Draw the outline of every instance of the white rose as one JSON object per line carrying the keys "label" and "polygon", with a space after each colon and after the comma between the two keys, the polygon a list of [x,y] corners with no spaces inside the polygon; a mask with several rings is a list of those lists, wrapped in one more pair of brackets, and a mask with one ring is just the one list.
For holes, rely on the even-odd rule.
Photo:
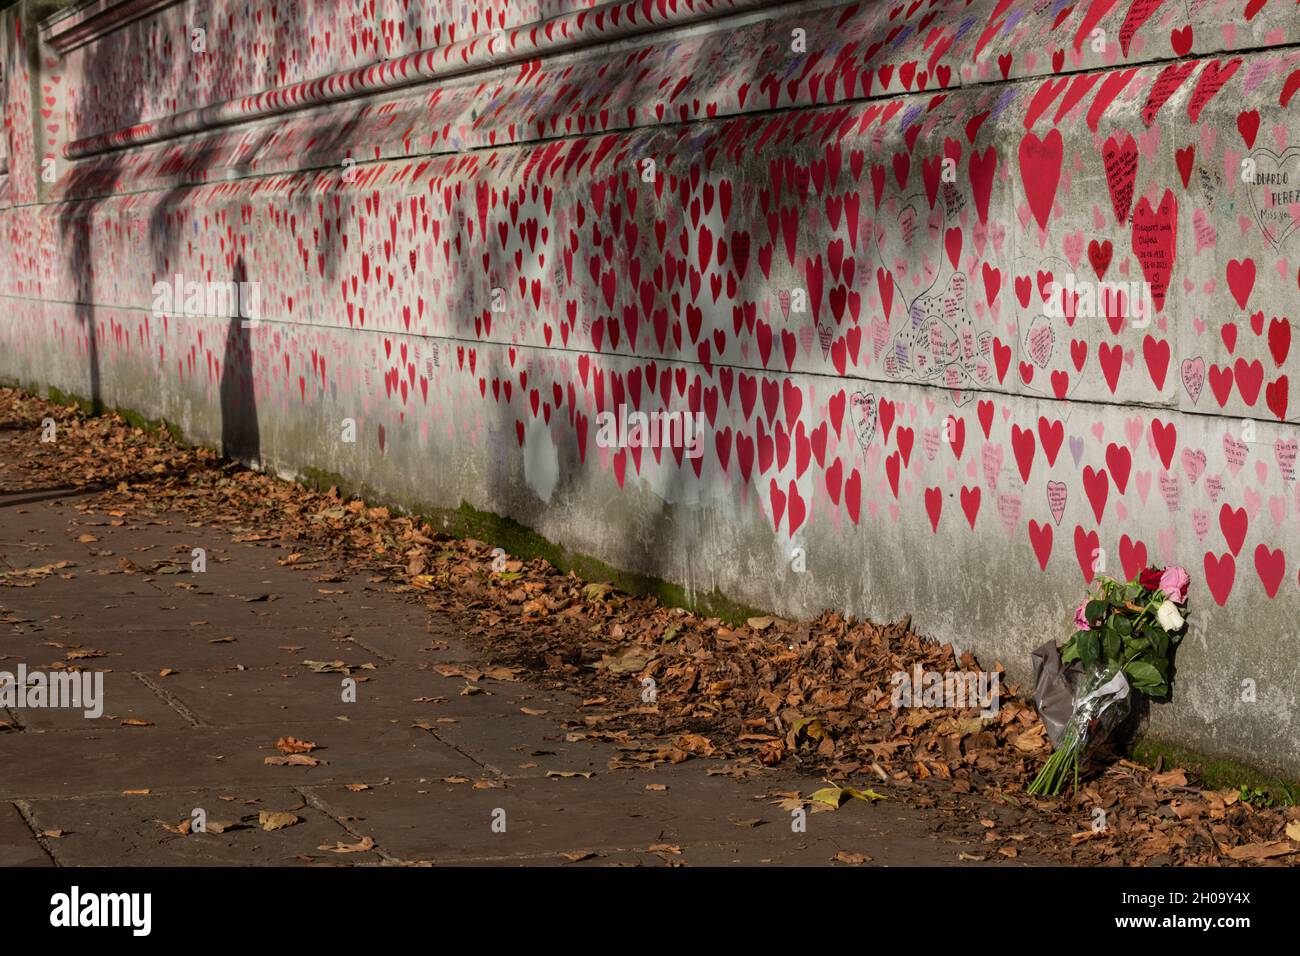
{"label": "white rose", "polygon": [[1166,601],[1157,609],[1157,620],[1166,631],[1172,633],[1178,631],[1184,626],[1185,622],[1176,605],[1171,601]]}

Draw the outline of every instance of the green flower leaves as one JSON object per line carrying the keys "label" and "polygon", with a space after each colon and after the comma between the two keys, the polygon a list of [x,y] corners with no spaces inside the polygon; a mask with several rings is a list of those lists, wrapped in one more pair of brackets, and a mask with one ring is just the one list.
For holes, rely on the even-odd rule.
{"label": "green flower leaves", "polygon": [[1131,581],[1123,583],[1106,578],[1099,579],[1097,591],[1089,595],[1083,606],[1083,615],[1090,629],[1076,631],[1061,650],[1062,664],[1077,661],[1090,670],[1098,667],[1123,671],[1133,687],[1154,698],[1168,697],[1171,653],[1185,631],[1185,627],[1173,633],[1167,632],[1158,619],[1159,608],[1169,600],[1162,592],[1144,587],[1138,575]]}

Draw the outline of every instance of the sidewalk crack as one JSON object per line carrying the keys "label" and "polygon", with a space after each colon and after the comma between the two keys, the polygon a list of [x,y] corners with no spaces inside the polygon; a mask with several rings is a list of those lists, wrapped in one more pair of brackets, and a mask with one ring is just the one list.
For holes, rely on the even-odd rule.
{"label": "sidewalk crack", "polygon": [[160,686],[150,678],[141,672],[132,672],[133,676],[143,683],[147,688],[192,726],[197,727],[206,727],[205,722],[177,697]]}
{"label": "sidewalk crack", "polygon": [[31,832],[34,839],[51,861],[55,867],[62,867],[61,863],[52,851],[48,839],[42,836],[37,824],[32,807],[26,800],[16,800],[11,803],[18,811]]}
{"label": "sidewalk crack", "polygon": [[[361,832],[350,826],[322,799],[317,795],[313,789],[303,788],[298,788],[297,792],[304,802],[329,818],[357,841],[361,842],[367,837],[374,841],[373,835]],[[370,850],[389,863],[403,863],[401,859],[392,855],[382,848],[378,842],[373,842]]]}

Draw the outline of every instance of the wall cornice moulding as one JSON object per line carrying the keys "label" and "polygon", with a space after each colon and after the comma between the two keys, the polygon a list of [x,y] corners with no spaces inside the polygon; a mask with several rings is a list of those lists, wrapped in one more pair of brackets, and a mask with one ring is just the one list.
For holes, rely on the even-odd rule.
{"label": "wall cornice moulding", "polygon": [[[65,157],[75,160],[114,150],[162,141],[216,127],[255,120],[363,96],[367,96],[508,64],[540,59],[588,46],[689,25],[764,8],[787,5],[788,0],[619,0],[603,5],[506,30],[474,37],[383,61],[76,140],[65,146]],[[123,0],[111,9],[140,5],[158,9],[178,0]],[[109,5],[112,0],[97,0],[98,5]]]}
{"label": "wall cornice moulding", "polygon": [[130,23],[177,3],[182,0],[90,0],[90,2],[53,15],[40,24],[41,39],[62,55],[104,36]]}

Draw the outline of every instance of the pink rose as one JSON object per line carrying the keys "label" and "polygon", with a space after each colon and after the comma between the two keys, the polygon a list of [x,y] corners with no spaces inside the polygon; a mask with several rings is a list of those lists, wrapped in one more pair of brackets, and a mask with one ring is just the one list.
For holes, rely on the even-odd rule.
{"label": "pink rose", "polygon": [[1186,590],[1190,582],[1189,574],[1180,566],[1170,566],[1164,570],[1159,583],[1160,590],[1172,601],[1180,604],[1186,602]]}
{"label": "pink rose", "polygon": [[1087,602],[1087,598],[1080,605],[1076,611],[1075,618],[1075,622],[1076,626],[1079,631],[1090,631],[1091,628],[1086,616],[1085,610]]}

